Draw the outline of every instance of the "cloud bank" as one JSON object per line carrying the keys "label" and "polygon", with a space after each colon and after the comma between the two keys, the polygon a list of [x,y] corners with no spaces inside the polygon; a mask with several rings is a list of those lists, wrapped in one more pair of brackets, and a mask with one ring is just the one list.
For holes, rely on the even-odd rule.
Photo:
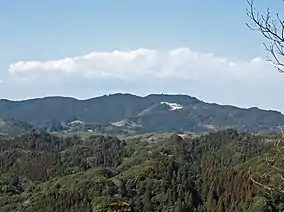
{"label": "cloud bank", "polygon": [[[284,102],[281,98],[280,90],[284,89],[284,80],[283,75],[279,74],[272,66],[263,59],[257,57],[247,61],[243,60],[237,61],[233,61],[228,58],[220,57],[210,53],[202,53],[193,51],[188,48],[179,48],[165,51],[154,49],[141,49],[126,51],[98,52],[92,52],[88,54],[74,57],[62,58],[57,60],[43,61],[19,61],[10,65],[8,70],[10,74],[10,82],[7,86],[5,95],[14,98],[27,98],[32,96],[55,95],[65,95],[85,98],[98,95],[119,92],[126,92],[144,95],[151,93],[180,93],[192,95],[208,101],[226,104],[233,104],[241,106],[258,106],[264,108],[274,108],[284,110]],[[19,90],[16,91],[10,88],[13,83],[17,83]]]}

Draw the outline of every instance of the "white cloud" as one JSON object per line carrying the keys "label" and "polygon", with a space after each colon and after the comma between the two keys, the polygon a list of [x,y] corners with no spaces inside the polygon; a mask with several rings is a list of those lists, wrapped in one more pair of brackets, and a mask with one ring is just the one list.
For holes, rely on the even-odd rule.
{"label": "white cloud", "polygon": [[21,96],[24,98],[27,94],[34,96],[60,94],[84,97],[88,97],[111,92],[127,92],[141,94],[164,92],[165,93],[186,93],[209,101],[246,106],[256,105],[265,108],[279,108],[284,110],[284,101],[279,96],[279,91],[284,89],[284,82],[283,75],[279,74],[274,68],[263,59],[258,57],[248,61],[231,61],[230,59],[219,57],[213,54],[195,52],[187,48],[172,49],[174,50],[163,51],[152,49],[140,49],[129,51],[95,52],[85,55],[49,61],[19,61],[10,65],[9,70],[12,80],[17,79],[18,86],[23,87]]}
{"label": "white cloud", "polygon": [[10,65],[9,70],[13,75],[24,76],[29,76],[52,74],[61,74],[72,75],[79,74],[87,78],[116,77],[127,79],[134,79],[137,77],[149,76],[161,78],[169,77],[180,78],[192,78],[201,77],[205,75],[219,75],[231,77],[247,77],[247,75],[254,77],[252,74],[261,71],[257,69],[263,65],[268,67],[265,61],[260,58],[256,58],[250,61],[233,62],[226,58],[217,57],[212,54],[194,52],[187,48],[181,48],[168,51],[162,51],[147,49],[139,49],[131,51],[96,52],[85,55],[72,58],[67,58],[51,61],[19,61]]}

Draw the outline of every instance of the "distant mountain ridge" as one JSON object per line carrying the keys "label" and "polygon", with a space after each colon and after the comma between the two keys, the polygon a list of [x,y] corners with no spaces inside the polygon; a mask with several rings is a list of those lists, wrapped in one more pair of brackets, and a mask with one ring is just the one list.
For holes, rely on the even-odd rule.
{"label": "distant mountain ridge", "polygon": [[17,119],[46,130],[53,131],[60,131],[70,129],[70,122],[73,129],[82,130],[115,131],[126,130],[132,130],[145,132],[166,131],[180,131],[201,132],[214,131],[221,128],[234,128],[240,130],[256,132],[261,131],[274,131],[284,124],[284,115],[277,111],[267,110],[262,110],[255,107],[246,109],[228,105],[220,105],[213,103],[207,103],[190,96],[182,95],[153,94],[143,97],[127,94],[116,93],[118,94],[107,95],[84,100],[80,100],[69,97],[47,97],[20,101],[0,100],[0,118],[5,119]]}

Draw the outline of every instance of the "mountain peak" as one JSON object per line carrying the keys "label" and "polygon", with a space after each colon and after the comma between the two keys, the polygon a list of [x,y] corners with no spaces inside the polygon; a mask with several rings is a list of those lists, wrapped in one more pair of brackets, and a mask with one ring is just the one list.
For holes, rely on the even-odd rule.
{"label": "mountain peak", "polygon": [[100,130],[106,127],[112,129],[112,123],[115,123],[127,128],[134,126],[139,126],[139,130],[151,132],[158,131],[176,131],[203,132],[212,131],[212,126],[219,129],[226,128],[231,128],[248,131],[275,131],[280,126],[284,126],[284,115],[278,112],[272,111],[262,110],[255,107],[247,109],[226,105],[220,105],[213,103],[207,103],[187,95],[153,94],[143,97],[138,96],[127,93],[118,93],[85,100],[78,100],[73,98],[63,97],[49,97],[41,98],[39,102],[34,99],[22,101],[12,102],[8,104],[8,100],[2,100],[0,106],[0,118],[7,119],[16,118],[19,120],[30,123],[42,129],[50,129],[61,130],[67,127],[61,123],[68,123],[72,120],[81,120],[83,126],[79,129]]}

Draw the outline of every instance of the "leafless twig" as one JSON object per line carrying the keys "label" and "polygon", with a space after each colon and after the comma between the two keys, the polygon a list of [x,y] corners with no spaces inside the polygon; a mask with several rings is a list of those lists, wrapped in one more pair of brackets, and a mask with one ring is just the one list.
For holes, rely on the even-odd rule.
{"label": "leafless twig", "polygon": [[262,14],[255,9],[254,4],[254,0],[247,0],[248,6],[247,11],[247,15],[252,22],[251,24],[246,23],[250,30],[258,31],[270,42],[264,43],[265,49],[269,52],[270,56],[267,57],[268,61],[272,63],[277,70],[284,74],[284,64],[283,60],[284,54],[284,21],[281,19],[279,14],[277,13],[273,19],[271,14],[270,9],[267,9],[266,14]]}

